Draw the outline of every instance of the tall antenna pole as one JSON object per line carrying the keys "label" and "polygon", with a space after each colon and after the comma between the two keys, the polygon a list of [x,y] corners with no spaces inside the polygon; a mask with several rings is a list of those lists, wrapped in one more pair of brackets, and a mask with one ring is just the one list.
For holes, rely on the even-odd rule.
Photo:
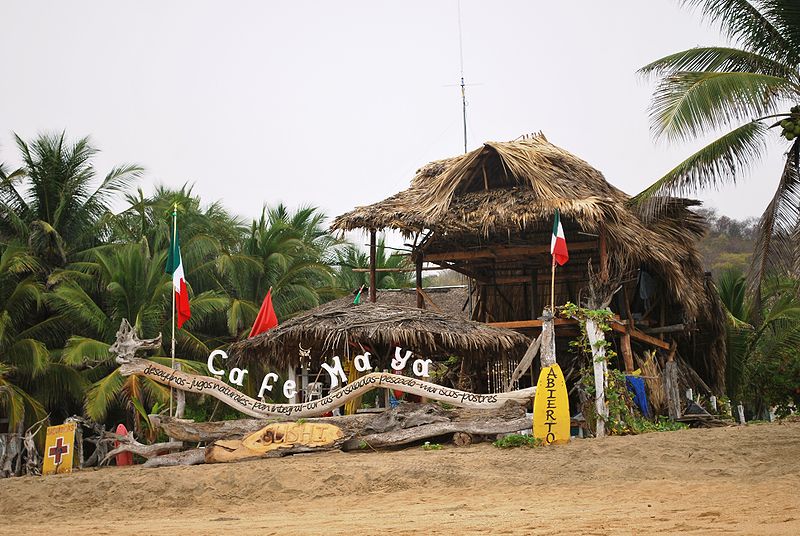
{"label": "tall antenna pole", "polygon": [[458,0],[458,19],[459,41],[460,65],[460,82],[462,101],[463,138],[464,142],[464,153],[467,154],[467,133],[466,110],[466,102],[465,83],[464,72],[463,49],[462,29],[461,22],[461,2]]}

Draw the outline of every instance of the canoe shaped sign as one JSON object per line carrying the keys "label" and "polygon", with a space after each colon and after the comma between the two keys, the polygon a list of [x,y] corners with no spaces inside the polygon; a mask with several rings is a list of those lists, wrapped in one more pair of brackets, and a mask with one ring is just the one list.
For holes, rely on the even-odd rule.
{"label": "canoe shaped sign", "polygon": [[537,385],[533,411],[533,433],[535,437],[543,440],[545,444],[558,444],[570,442],[570,420],[569,403],[565,380],[559,364],[554,365],[542,368]]}

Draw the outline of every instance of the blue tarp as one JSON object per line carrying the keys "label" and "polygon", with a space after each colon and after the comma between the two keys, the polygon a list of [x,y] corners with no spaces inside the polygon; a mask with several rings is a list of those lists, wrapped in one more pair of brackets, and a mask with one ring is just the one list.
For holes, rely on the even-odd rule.
{"label": "blue tarp", "polygon": [[645,383],[644,379],[640,377],[628,375],[626,379],[627,386],[629,391],[634,394],[634,402],[638,406],[645,417],[650,417],[650,412],[646,394]]}

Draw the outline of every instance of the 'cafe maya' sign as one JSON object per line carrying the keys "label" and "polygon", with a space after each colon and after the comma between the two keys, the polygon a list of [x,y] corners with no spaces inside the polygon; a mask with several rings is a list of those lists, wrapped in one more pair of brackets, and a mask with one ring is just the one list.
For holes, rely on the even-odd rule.
{"label": "'cafe maya' sign", "polygon": [[[331,385],[331,390],[335,390],[340,383],[347,383],[347,378],[338,355],[332,358],[332,365],[328,363],[321,363],[322,368],[329,374]],[[404,370],[413,354],[410,350],[403,352],[400,347],[396,347],[394,357],[391,362],[391,367],[394,372],[400,372]],[[216,367],[215,358],[228,359],[227,353],[222,350],[214,350],[207,359],[207,369],[217,378],[225,375],[227,371]],[[430,365],[433,361],[429,359],[415,359],[411,365],[412,371],[415,376],[422,378],[430,377],[429,371]],[[270,372],[263,377],[257,398],[263,398],[267,392],[271,392],[279,377],[275,372]],[[356,356],[353,361],[353,365],[358,372],[367,372],[373,369],[370,361],[371,355],[369,351]],[[248,373],[247,369],[235,367],[228,372],[228,381],[234,385],[243,386],[245,377]],[[283,395],[289,400],[297,394],[297,383],[293,380],[285,380],[283,387]]]}

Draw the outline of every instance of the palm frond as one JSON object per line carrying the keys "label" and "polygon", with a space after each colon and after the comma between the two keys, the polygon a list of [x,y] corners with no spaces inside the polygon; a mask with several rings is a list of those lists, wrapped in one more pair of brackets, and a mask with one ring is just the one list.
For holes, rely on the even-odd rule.
{"label": "palm frond", "polygon": [[761,294],[760,285],[769,271],[774,270],[786,272],[793,268],[798,258],[797,228],[800,223],[800,141],[796,140],[788,152],[782,174],[775,194],[761,217],[748,276],[749,287],[759,301]]}
{"label": "palm frond", "polygon": [[798,72],[781,62],[750,51],[729,47],[696,47],[660,58],[639,69],[638,74],[647,77],[660,77],[680,72],[749,72],[777,77],[797,82]]}
{"label": "palm frond", "polygon": [[727,127],[735,123],[755,119],[775,111],[786,97],[800,95],[800,87],[784,78],[770,75],[745,72],[676,72],[665,77],[656,88],[650,110],[652,132],[657,137],[665,136],[670,139],[685,139],[702,136],[706,131]]}
{"label": "palm frond", "polygon": [[726,35],[735,42],[741,43],[746,48],[779,61],[786,62],[792,65],[798,65],[800,61],[797,45],[787,40],[784,34],[767,15],[764,5],[772,2],[760,1],[756,3],[746,0],[682,0],[683,5],[699,7],[704,16],[713,23],[718,24]]}
{"label": "palm frond", "polygon": [[717,186],[723,182],[735,182],[766,150],[765,138],[768,128],[763,124],[755,121],[747,123],[724,135],[701,149],[682,162],[642,192],[636,195],[632,200],[634,204],[642,205],[645,200],[673,195],[684,196],[690,192],[711,186]]}

